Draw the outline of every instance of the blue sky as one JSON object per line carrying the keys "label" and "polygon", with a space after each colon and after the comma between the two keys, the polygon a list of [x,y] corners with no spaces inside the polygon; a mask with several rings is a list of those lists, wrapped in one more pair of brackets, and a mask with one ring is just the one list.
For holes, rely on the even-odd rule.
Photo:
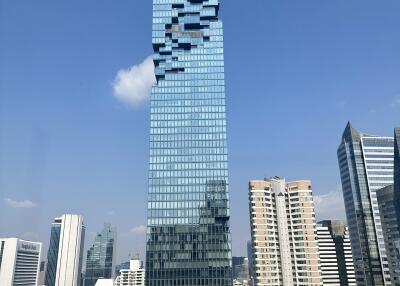
{"label": "blue sky", "polygon": [[[118,71],[140,63],[151,54],[151,0],[98,1],[0,0],[0,236],[16,236],[43,241],[47,246],[52,218],[67,212],[84,214],[88,232],[86,245],[91,244],[95,233],[107,220],[118,227],[118,258],[126,258],[129,252],[143,254],[147,183],[149,110],[147,103],[131,108],[113,96],[113,83]],[[291,179],[311,179],[318,204],[318,218],[344,218],[336,153],[341,134],[348,119],[360,130],[390,136],[395,126],[400,126],[400,2],[396,0],[378,1],[353,0],[323,1],[274,1],[247,0],[242,1],[223,1],[221,14],[225,27],[226,76],[229,132],[233,254],[245,255],[245,242],[249,236],[247,196],[248,180],[278,175]]]}

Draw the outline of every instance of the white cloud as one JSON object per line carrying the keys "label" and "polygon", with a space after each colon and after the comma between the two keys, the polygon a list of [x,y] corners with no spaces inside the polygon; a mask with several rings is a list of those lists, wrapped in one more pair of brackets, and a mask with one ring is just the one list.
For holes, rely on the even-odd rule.
{"label": "white cloud", "polygon": [[332,192],[322,195],[318,195],[314,196],[314,201],[316,216],[317,220],[334,219],[332,220],[339,219],[345,219],[345,211],[343,197],[341,189],[336,191]]}
{"label": "white cloud", "polygon": [[145,234],[146,232],[146,226],[142,225],[138,226],[137,226],[133,228],[129,231],[132,234]]}
{"label": "white cloud", "polygon": [[124,103],[129,105],[133,107],[137,107],[147,101],[150,96],[152,87],[156,82],[154,67],[152,57],[147,57],[142,63],[133,66],[128,69],[122,69],[118,72],[113,84],[114,94],[115,97]]}
{"label": "white cloud", "polygon": [[9,198],[5,198],[4,201],[7,205],[13,208],[19,208],[26,209],[33,208],[37,207],[37,204],[29,200],[27,200],[17,201]]}

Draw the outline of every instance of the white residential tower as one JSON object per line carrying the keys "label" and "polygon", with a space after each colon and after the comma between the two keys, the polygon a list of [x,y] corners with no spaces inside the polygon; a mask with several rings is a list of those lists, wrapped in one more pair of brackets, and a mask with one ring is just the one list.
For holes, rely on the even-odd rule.
{"label": "white residential tower", "polygon": [[255,286],[294,286],[318,286],[322,284],[314,208],[311,186],[311,181],[298,181],[286,183],[284,179],[276,177],[269,179],[249,182],[249,200],[254,276]]}

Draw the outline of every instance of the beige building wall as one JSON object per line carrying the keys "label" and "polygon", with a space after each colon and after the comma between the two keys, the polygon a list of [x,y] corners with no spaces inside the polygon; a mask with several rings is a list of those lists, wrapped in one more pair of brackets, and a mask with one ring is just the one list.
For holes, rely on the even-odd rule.
{"label": "beige building wall", "polygon": [[[249,203],[252,245],[254,257],[253,261],[255,286],[279,285],[286,286],[318,286],[322,284],[314,208],[310,181],[298,181],[286,183],[284,179],[275,177],[270,179],[249,181]],[[287,227],[287,237],[283,237],[283,227]],[[286,216],[282,216],[282,211],[286,211]],[[282,205],[282,196],[286,197]],[[281,222],[282,218],[286,218],[286,222]],[[288,250],[290,250],[290,256],[288,256]]]}

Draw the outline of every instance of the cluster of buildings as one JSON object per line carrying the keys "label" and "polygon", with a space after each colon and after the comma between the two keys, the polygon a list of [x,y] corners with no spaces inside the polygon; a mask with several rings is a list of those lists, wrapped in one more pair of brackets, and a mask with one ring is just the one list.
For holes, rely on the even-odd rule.
{"label": "cluster of buildings", "polygon": [[400,159],[399,155],[400,129],[396,128],[393,137],[384,137],[361,133],[353,128],[349,123],[344,132],[338,151],[338,157],[342,183],[343,194],[352,246],[357,285],[400,285],[400,269],[399,265],[400,257],[399,225],[400,211]]}
{"label": "cluster of buildings", "polygon": [[153,39],[155,74],[158,83],[152,88],[150,134],[150,165],[148,199],[148,211],[145,267],[136,259],[119,267],[115,274],[115,254],[116,232],[112,225],[106,225],[96,237],[93,246],[87,251],[86,268],[83,272],[83,253],[86,227],[80,215],[65,215],[53,221],[46,263],[41,263],[41,244],[15,239],[0,239],[0,286],[30,286],[35,285],[58,286],[132,286],[220,286],[243,285],[266,286],[372,285],[377,286],[400,285],[400,237],[399,232],[400,210],[400,129],[396,129],[394,137],[373,136],[359,132],[349,124],[345,130],[338,151],[338,155],[347,221],[316,221],[311,181],[305,180],[289,182],[279,177],[250,181],[248,198],[251,241],[248,245],[248,258],[232,258],[231,249],[224,70],[223,25],[219,18],[220,0],[153,0]]}
{"label": "cluster of buildings", "polygon": [[78,215],[67,214],[54,219],[51,228],[49,245],[46,258],[42,258],[42,243],[22,240],[17,238],[0,239],[0,286],[7,286],[133,286],[143,286],[145,274],[141,261],[137,259],[133,259],[128,262],[117,267],[115,263],[116,253],[116,229],[110,224],[105,224],[101,232],[97,233],[92,246],[88,249],[86,259],[86,266],[84,266],[84,256],[85,226],[82,216]]}
{"label": "cluster of buildings", "polygon": [[322,221],[317,223],[315,217],[311,181],[288,182],[278,177],[262,180],[249,181],[249,201],[251,232],[252,241],[251,246],[251,275],[255,285],[400,285],[400,233],[399,229],[400,201],[400,156],[400,129],[395,129],[395,137],[386,137],[364,134],[354,129],[349,123],[344,132],[338,151],[338,157],[348,226],[344,221]]}
{"label": "cluster of buildings", "polygon": [[356,285],[349,234],[346,223],[342,221],[322,221],[316,224],[311,184],[311,181],[304,181],[286,182],[284,178],[275,177],[268,179],[249,182],[249,201],[251,232],[251,241],[249,251],[252,266],[250,272],[252,279],[251,283],[256,285]]}

